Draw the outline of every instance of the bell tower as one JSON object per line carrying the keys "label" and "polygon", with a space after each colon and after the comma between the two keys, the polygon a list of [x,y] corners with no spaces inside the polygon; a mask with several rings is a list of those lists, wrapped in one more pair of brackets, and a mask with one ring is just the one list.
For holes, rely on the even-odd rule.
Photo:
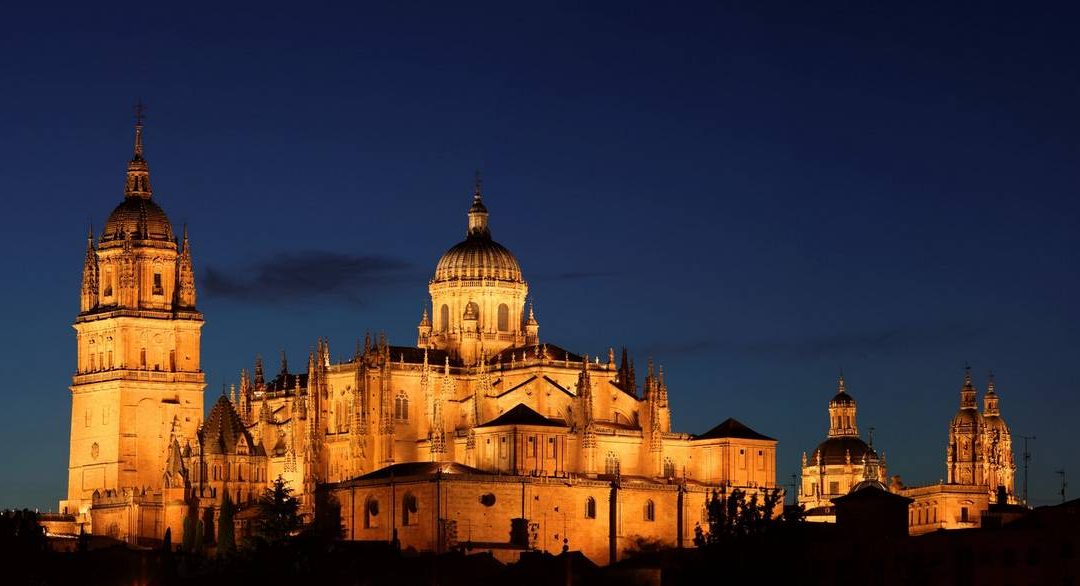
{"label": "bell tower", "polygon": [[73,325],[76,332],[77,362],[70,389],[72,401],[67,500],[60,502],[60,510],[80,516],[85,523],[94,493],[127,488],[157,490],[162,487],[168,449],[174,438],[182,445],[194,436],[203,416],[204,375],[200,365],[200,333],[204,318],[197,308],[191,250],[186,228],[181,242],[175,237],[167,216],[152,198],[149,170],[143,148],[143,109],[137,105],[134,152],[128,166],[123,201],[112,211],[98,240],[89,234],[85,256],[79,310]]}

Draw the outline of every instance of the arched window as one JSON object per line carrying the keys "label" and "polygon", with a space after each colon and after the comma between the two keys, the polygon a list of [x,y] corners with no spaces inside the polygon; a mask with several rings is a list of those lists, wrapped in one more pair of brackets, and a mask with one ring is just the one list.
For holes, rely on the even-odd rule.
{"label": "arched window", "polygon": [[655,506],[654,502],[650,499],[645,502],[644,509],[644,521],[651,522],[655,521]]}
{"label": "arched window", "polygon": [[407,395],[404,391],[400,391],[395,400],[394,416],[397,421],[408,421],[408,403],[409,403]]}
{"label": "arched window", "polygon": [[372,496],[368,496],[364,505],[364,513],[363,526],[365,529],[378,528],[379,501]]}
{"label": "arched window", "polygon": [[670,479],[675,477],[675,465],[671,458],[665,456],[663,466],[663,472],[664,478]]}
{"label": "arched window", "polygon": [[505,304],[499,304],[497,312],[497,327],[498,331],[503,332],[509,331],[509,307]]}
{"label": "arched window", "polygon": [[596,502],[594,498],[590,496],[586,498],[585,505],[585,518],[590,519],[596,519]]}
{"label": "arched window", "polygon": [[440,319],[439,328],[441,332],[447,332],[449,329],[449,316],[450,314],[448,305],[443,304],[440,309]]}
{"label": "arched window", "polygon": [[414,525],[417,523],[416,514],[418,510],[418,505],[416,497],[410,492],[404,495],[402,502],[401,522],[403,526]]}

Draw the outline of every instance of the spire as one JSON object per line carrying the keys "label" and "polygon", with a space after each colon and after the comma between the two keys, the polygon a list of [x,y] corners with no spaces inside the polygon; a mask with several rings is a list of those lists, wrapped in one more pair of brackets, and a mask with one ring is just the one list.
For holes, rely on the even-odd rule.
{"label": "spire", "polygon": [[838,394],[842,393],[846,393],[846,385],[844,376],[842,372],[841,372],[838,379]]}
{"label": "spire", "polygon": [[971,373],[971,369],[969,365],[965,365],[964,383],[961,392],[961,409],[976,409],[976,390],[973,383]]}
{"label": "spire", "polygon": [[286,376],[289,374],[286,353],[283,348],[280,353],[281,375]]}
{"label": "spire", "polygon": [[98,302],[99,286],[99,280],[96,250],[94,243],[92,225],[88,231],[86,255],[84,265],[82,288],[81,311],[88,311],[95,308]]}
{"label": "spire", "polygon": [[983,416],[1000,416],[999,398],[996,392],[993,372],[988,373],[988,385],[986,394],[984,396],[984,405]]}
{"label": "spire", "polygon": [[194,274],[187,226],[185,223],[184,227],[181,254],[177,256],[177,277],[178,285],[176,289],[176,302],[179,307],[194,308],[196,303],[196,296]]}
{"label": "spire", "polygon": [[263,390],[265,383],[263,368],[263,363],[261,355],[257,355],[255,360],[254,371],[254,385],[256,389],[260,391]]}
{"label": "spire", "polygon": [[488,225],[488,212],[482,201],[482,179],[479,171],[477,170],[472,204],[468,213],[468,229],[467,236],[470,238],[490,238],[490,231]]}
{"label": "spire", "polygon": [[152,192],[150,182],[148,165],[144,157],[143,138],[143,122],[145,118],[145,106],[140,102],[135,105],[135,133],[133,157],[129,163],[127,173],[127,180],[125,188],[125,198],[133,198],[150,199]]}

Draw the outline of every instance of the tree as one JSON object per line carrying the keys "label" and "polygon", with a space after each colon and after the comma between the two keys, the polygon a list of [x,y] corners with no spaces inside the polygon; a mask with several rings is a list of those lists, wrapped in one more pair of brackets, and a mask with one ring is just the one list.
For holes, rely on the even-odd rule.
{"label": "tree", "polygon": [[203,518],[202,523],[204,531],[204,537],[206,545],[211,545],[215,543],[215,527],[214,512],[213,508],[209,507],[203,510]]}
{"label": "tree", "polygon": [[757,492],[747,497],[746,491],[736,488],[728,495],[725,488],[713,491],[706,505],[708,521],[708,532],[699,526],[695,527],[694,543],[699,547],[718,543],[724,539],[765,533],[779,522],[773,514],[783,495],[779,488]]}
{"label": "tree", "polygon": [[288,482],[279,476],[266,490],[256,503],[257,516],[253,523],[254,536],[257,541],[270,546],[277,546],[283,544],[299,529],[301,522],[299,514],[299,501],[293,494],[294,490],[287,486]]}
{"label": "tree", "polygon": [[235,508],[227,492],[222,504],[218,521],[217,550],[218,557],[227,557],[233,554],[236,548],[234,518]]}
{"label": "tree", "polygon": [[172,548],[172,538],[171,527],[167,527],[165,532],[162,547],[163,552],[167,554],[171,552]]}
{"label": "tree", "polygon": [[37,513],[26,509],[21,510],[5,510],[0,515],[0,551],[21,554],[25,554],[45,551],[47,547],[47,541],[44,527],[40,525]]}
{"label": "tree", "polygon": [[316,489],[314,497],[314,518],[309,531],[318,539],[330,541],[342,539],[344,535],[344,528],[342,524],[341,509],[341,504],[326,487],[321,487]]}

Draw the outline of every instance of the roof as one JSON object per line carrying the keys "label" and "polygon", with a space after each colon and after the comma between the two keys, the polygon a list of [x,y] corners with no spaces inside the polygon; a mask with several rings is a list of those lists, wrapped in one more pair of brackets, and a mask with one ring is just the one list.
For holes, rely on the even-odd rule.
{"label": "roof", "polygon": [[120,203],[111,213],[106,222],[100,238],[101,243],[116,241],[121,241],[127,236],[131,236],[135,241],[146,240],[174,243],[174,236],[171,225],[165,213],[157,203],[149,199],[130,197]]}
{"label": "roof", "polygon": [[828,438],[819,444],[809,458],[809,463],[816,463],[817,454],[820,453],[822,462],[827,465],[846,464],[850,454],[850,462],[854,465],[861,465],[864,455],[875,461],[879,455],[858,436],[850,436],[837,436]]}
{"label": "roof", "polygon": [[207,420],[200,433],[200,439],[204,453],[231,454],[236,453],[237,445],[241,442],[245,442],[253,454],[264,454],[262,446],[255,443],[229,399],[225,395],[221,395],[215,404]]}
{"label": "roof", "polygon": [[560,420],[551,419],[544,416],[535,411],[524,404],[519,404],[492,420],[476,427],[491,427],[507,425],[526,425],[560,427],[565,427],[565,423]]}
{"label": "roof", "polygon": [[507,348],[488,358],[488,362],[492,364],[511,362],[512,355],[519,361],[523,351],[527,360],[536,358],[538,353],[545,359],[555,361],[566,361],[576,363],[575,367],[579,367],[583,357],[555,344],[545,342],[545,343]]}
{"label": "roof", "polygon": [[489,474],[481,470],[455,462],[405,462],[391,465],[357,477],[351,480],[369,480],[395,477],[403,477],[442,474]]}
{"label": "roof", "polygon": [[848,394],[844,390],[840,390],[830,401],[830,404],[854,404],[854,399]]}
{"label": "roof", "polygon": [[465,280],[479,280],[483,279],[517,283],[524,282],[519,262],[508,249],[491,239],[490,234],[470,234],[466,239],[449,249],[440,259],[437,264],[433,281],[438,282]]}
{"label": "roof", "polygon": [[914,502],[914,499],[895,494],[883,489],[878,486],[868,484],[845,495],[831,499],[832,502],[838,505],[851,502],[878,501],[886,502],[890,501],[908,503]]}
{"label": "roof", "polygon": [[764,440],[776,441],[775,439],[756,432],[744,424],[733,418],[728,418],[727,420],[700,435],[694,435],[691,439],[695,440],[729,438]]}

